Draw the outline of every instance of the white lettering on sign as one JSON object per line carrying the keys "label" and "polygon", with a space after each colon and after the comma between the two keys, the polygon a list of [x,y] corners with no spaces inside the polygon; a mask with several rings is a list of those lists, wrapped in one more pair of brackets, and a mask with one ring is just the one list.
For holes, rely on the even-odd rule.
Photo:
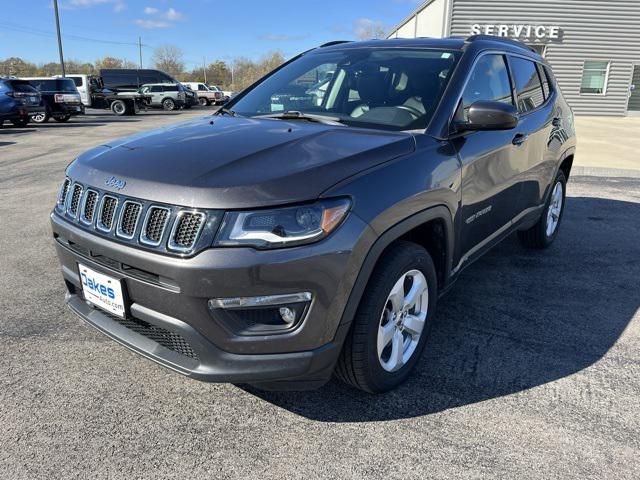
{"label": "white lettering on sign", "polygon": [[560,27],[553,25],[510,24],[471,24],[471,35],[485,34],[488,35],[496,35],[501,37],[524,38],[534,38],[540,40],[555,40],[560,38]]}

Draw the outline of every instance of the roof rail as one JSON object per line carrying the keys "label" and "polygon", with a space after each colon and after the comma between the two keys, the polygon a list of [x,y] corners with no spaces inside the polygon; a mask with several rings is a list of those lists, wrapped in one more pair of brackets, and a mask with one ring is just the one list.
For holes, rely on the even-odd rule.
{"label": "roof rail", "polygon": [[466,42],[470,43],[479,40],[497,41],[500,42],[505,43],[525,49],[532,52],[537,53],[535,49],[528,45],[520,41],[506,37],[496,36],[495,35],[477,34],[478,35],[473,35],[466,38]]}
{"label": "roof rail", "polygon": [[337,40],[333,41],[327,42],[319,46],[318,48],[322,48],[339,44],[347,43],[351,43],[353,41],[345,40]]}

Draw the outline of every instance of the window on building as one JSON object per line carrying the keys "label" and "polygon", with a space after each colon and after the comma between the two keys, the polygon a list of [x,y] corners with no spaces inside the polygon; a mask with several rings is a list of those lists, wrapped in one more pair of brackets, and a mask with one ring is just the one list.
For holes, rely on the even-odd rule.
{"label": "window on building", "polygon": [[535,63],[520,57],[510,57],[510,62],[513,72],[518,100],[518,108],[519,112],[524,113],[535,109],[544,103],[544,96],[542,87]]}
{"label": "window on building", "polygon": [[491,54],[482,56],[475,66],[463,93],[462,100],[463,115],[466,122],[469,107],[476,101],[497,101],[510,104],[513,104],[512,93],[504,56],[496,54]]}
{"label": "window on building", "polygon": [[583,73],[580,91],[580,94],[605,94],[607,85],[610,62],[606,61],[584,61]]}

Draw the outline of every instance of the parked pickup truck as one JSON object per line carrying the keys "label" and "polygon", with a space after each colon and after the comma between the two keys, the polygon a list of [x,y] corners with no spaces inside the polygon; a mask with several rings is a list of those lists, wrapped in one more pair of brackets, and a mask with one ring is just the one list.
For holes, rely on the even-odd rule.
{"label": "parked pickup truck", "polygon": [[219,104],[224,102],[224,96],[222,92],[216,89],[212,89],[203,83],[193,82],[183,82],[183,84],[197,94],[200,105],[204,106],[208,106],[212,104]]}
{"label": "parked pickup truck", "polygon": [[102,77],[94,75],[80,74],[70,74],[65,77],[73,80],[82,102],[83,106],[99,109],[109,109],[116,115],[120,116],[130,114],[134,114],[141,109],[145,109],[151,101],[151,96],[138,93],[134,91],[120,91],[116,89],[105,88]]}

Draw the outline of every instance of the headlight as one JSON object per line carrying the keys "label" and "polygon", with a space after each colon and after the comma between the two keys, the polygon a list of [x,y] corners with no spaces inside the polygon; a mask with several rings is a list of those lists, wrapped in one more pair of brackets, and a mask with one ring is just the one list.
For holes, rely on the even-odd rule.
{"label": "headlight", "polygon": [[351,203],[348,199],[330,199],[315,203],[275,209],[238,212],[229,212],[225,215],[223,223],[215,241],[216,246],[251,246],[264,249],[297,245],[315,242],[326,236],[338,226],[347,214]]}

